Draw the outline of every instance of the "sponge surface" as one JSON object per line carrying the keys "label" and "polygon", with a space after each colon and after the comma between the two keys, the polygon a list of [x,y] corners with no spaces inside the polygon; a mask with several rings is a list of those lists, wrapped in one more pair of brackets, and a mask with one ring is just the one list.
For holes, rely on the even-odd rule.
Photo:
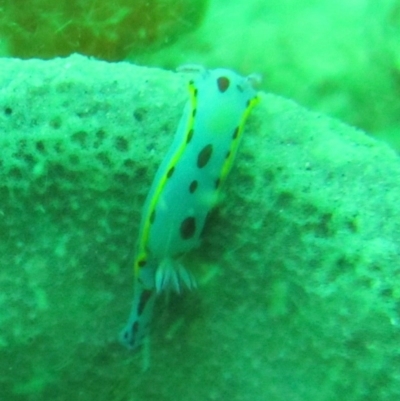
{"label": "sponge surface", "polygon": [[161,70],[141,68],[124,63],[110,64],[76,56],[49,61],[1,59],[0,64],[0,344],[1,396],[9,400],[114,400],[294,400],[337,400],[338,394],[346,393],[346,400],[394,400],[400,398],[399,229],[398,211],[400,164],[396,153],[362,133],[324,116],[311,113],[280,97],[265,94],[249,120],[236,164],[226,184],[223,199],[208,224],[201,247],[187,256],[184,264],[198,277],[198,291],[159,299],[150,348],[131,354],[117,343],[117,334],[125,322],[132,296],[132,260],[142,205],[155,171],[172,138],[187,96],[186,77]]}

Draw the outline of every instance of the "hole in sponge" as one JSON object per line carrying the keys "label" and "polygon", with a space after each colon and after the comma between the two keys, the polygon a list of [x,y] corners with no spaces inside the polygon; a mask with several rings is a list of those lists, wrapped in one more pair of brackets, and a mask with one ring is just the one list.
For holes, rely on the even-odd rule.
{"label": "hole in sponge", "polygon": [[87,146],[88,142],[88,133],[85,131],[78,131],[73,134],[72,135],[72,141],[84,148]]}
{"label": "hole in sponge", "polygon": [[129,143],[127,139],[123,137],[116,137],[115,140],[115,146],[118,151],[123,152],[127,152],[129,149]]}
{"label": "hole in sponge", "polygon": [[102,152],[96,155],[97,160],[99,160],[102,165],[107,168],[112,167],[112,162],[111,162],[109,157],[106,153]]}
{"label": "hole in sponge", "polygon": [[4,114],[8,116],[10,116],[13,112],[12,108],[10,107],[5,107],[4,110]]}
{"label": "hole in sponge", "polygon": [[146,109],[142,108],[137,108],[139,109],[134,110],[133,115],[135,119],[139,122],[141,122],[145,117],[147,113]]}
{"label": "hole in sponge", "polygon": [[55,129],[59,129],[60,128],[62,124],[61,123],[61,119],[60,117],[57,117],[53,118],[50,122],[50,126]]}

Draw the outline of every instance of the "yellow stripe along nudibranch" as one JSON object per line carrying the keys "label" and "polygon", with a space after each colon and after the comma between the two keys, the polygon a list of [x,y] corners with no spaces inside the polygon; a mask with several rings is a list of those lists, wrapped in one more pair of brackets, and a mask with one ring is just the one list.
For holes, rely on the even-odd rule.
{"label": "yellow stripe along nudibranch", "polygon": [[207,216],[217,200],[218,191],[230,170],[239,145],[245,122],[252,109],[259,101],[259,96],[252,85],[260,79],[255,74],[243,78],[232,71],[224,69],[206,70],[199,67],[187,67],[192,72],[196,72],[196,79],[189,81],[190,99],[185,108],[172,144],[156,174],[145,202],[141,221],[134,265],[134,298],[131,312],[128,322],[121,335],[121,342],[131,349],[137,348],[147,335],[156,296],[161,290],[171,290],[179,291],[182,285],[191,288],[195,287],[195,282],[192,276],[179,262],[180,257],[198,245]]}

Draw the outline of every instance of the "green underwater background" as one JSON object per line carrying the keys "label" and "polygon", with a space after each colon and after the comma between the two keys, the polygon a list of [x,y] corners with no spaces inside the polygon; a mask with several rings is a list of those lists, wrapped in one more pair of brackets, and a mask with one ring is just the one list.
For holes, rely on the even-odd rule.
{"label": "green underwater background", "polygon": [[[139,401],[156,400],[393,401],[400,399],[400,229],[399,206],[400,2],[395,0],[174,0],[83,0],[33,1],[0,0],[0,267],[0,400],[18,401],[55,400]],[[132,261],[142,206],[155,172],[170,143],[187,98],[187,77],[170,71],[185,63],[231,68],[245,75],[255,72],[262,74],[261,100],[247,122],[241,148],[218,205],[207,226],[201,246],[185,257],[185,264],[198,280],[197,291],[159,296],[150,340],[139,350],[131,353],[118,343],[118,334],[129,312],[133,283]]]}

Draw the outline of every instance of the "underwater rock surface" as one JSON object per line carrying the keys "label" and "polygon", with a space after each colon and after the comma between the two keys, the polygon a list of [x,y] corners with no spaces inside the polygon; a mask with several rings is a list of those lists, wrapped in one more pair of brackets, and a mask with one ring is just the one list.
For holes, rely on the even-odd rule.
{"label": "underwater rock surface", "polygon": [[185,76],[161,70],[138,67],[126,63],[110,64],[75,55],[51,61],[0,59],[0,371],[0,398],[10,400],[232,400],[334,401],[344,392],[347,400],[394,400],[400,397],[400,263],[399,250],[400,226],[398,209],[400,166],[398,156],[385,145],[348,126],[327,117],[307,111],[292,102],[266,93],[249,119],[235,166],[227,182],[222,200],[207,227],[202,246],[186,257],[185,263],[198,279],[199,287],[196,292],[160,297],[149,347],[133,354],[118,344],[117,335],[126,320],[132,296],[132,259],[142,204],[155,171],[170,142],[187,97]]}

